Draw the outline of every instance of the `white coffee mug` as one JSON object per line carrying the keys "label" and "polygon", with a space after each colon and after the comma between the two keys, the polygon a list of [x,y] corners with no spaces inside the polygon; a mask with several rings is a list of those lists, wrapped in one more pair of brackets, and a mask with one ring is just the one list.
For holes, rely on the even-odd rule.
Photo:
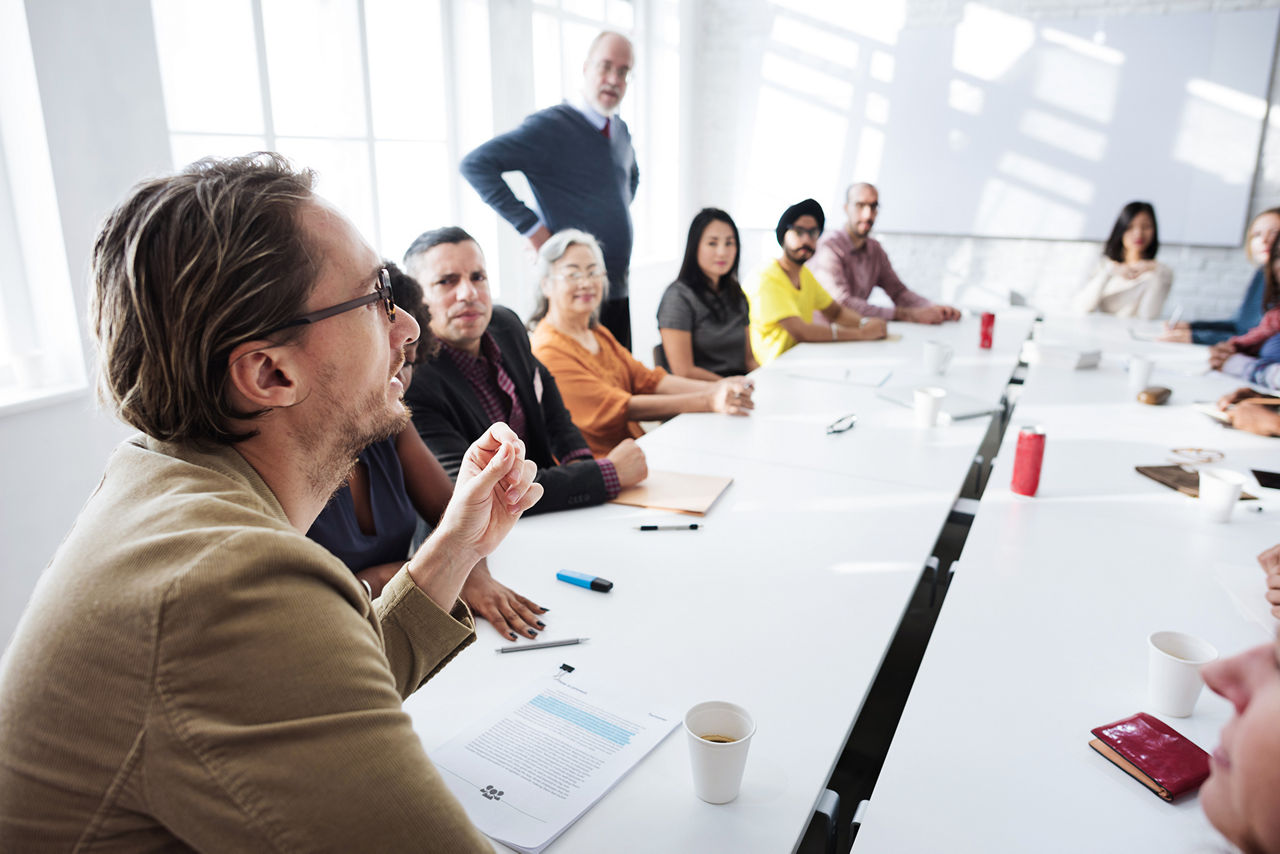
{"label": "white coffee mug", "polygon": [[1231,470],[1219,468],[1200,468],[1199,473],[1199,500],[1203,515],[1212,522],[1223,523],[1230,521],[1232,512],[1242,493],[1245,480],[1243,476]]}
{"label": "white coffee mug", "polygon": [[1191,715],[1203,685],[1199,670],[1202,666],[1217,659],[1218,651],[1206,641],[1184,632],[1162,631],[1150,634],[1148,641],[1149,663],[1148,686],[1148,704],[1151,711],[1173,717],[1186,717]]}
{"label": "white coffee mug", "polygon": [[1154,364],[1150,358],[1139,355],[1133,355],[1128,362],[1129,386],[1130,393],[1135,396],[1149,386]]}
{"label": "white coffee mug", "polygon": [[921,387],[914,390],[915,422],[917,427],[930,428],[937,424],[942,402],[946,395],[946,390],[939,387]]}
{"label": "white coffee mug", "polygon": [[753,718],[743,707],[725,701],[707,701],[693,706],[685,715],[684,722],[689,748],[695,794],[702,800],[714,804],[728,803],[738,796],[750,744],[756,728]]}

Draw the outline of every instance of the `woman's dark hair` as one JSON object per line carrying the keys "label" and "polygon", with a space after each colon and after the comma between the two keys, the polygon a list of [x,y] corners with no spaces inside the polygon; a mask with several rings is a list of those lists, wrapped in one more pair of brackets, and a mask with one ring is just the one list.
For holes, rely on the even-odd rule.
{"label": "woman's dark hair", "polygon": [[[746,299],[738,279],[738,271],[741,254],[741,242],[736,224],[727,212],[716,208],[704,208],[694,218],[689,229],[683,261],[677,278],[691,289],[697,297],[709,310],[715,320],[722,320],[728,308],[746,307]],[[713,222],[723,222],[731,228],[735,245],[735,257],[729,270],[719,280],[718,294],[712,290],[709,278],[700,267],[697,259],[699,247],[704,231]]]}
{"label": "woman's dark hair", "polygon": [[1268,261],[1264,267],[1264,280],[1263,303],[1264,311],[1275,307],[1280,300],[1280,283],[1277,279],[1275,268],[1276,263],[1280,261],[1280,234],[1278,234],[1269,247],[1269,256]]}
{"label": "woman's dark hair", "polygon": [[423,289],[417,280],[399,268],[394,262],[385,259],[383,263],[388,272],[397,308],[412,316],[420,328],[416,358],[412,364],[420,364],[436,354],[439,348],[439,343],[432,333],[430,327],[430,311],[425,302]]}
{"label": "woman's dark hair", "polygon": [[1154,208],[1150,203],[1142,201],[1134,201],[1127,204],[1120,213],[1106,242],[1103,254],[1115,262],[1125,261],[1123,241],[1123,236],[1136,216],[1141,213],[1145,213],[1151,218],[1153,229],[1152,242],[1144,249],[1143,258],[1147,260],[1155,258],[1159,248],[1158,226]]}

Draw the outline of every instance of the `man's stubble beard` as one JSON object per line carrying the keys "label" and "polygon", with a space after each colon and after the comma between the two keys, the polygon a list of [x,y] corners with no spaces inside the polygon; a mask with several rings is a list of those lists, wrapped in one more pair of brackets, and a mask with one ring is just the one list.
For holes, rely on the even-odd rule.
{"label": "man's stubble beard", "polygon": [[347,481],[361,451],[372,444],[397,434],[411,424],[410,412],[402,399],[389,409],[386,403],[384,390],[372,389],[358,405],[343,397],[336,387],[336,369],[326,365],[318,375],[318,384],[315,393],[323,404],[323,416],[318,416],[313,428],[297,437],[306,454],[305,473],[313,491],[327,499]]}

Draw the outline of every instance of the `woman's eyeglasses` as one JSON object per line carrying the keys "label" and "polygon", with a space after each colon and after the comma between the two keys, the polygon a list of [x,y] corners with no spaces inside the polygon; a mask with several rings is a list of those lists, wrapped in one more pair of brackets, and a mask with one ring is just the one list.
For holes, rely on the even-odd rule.
{"label": "woman's eyeglasses", "polygon": [[602,272],[590,272],[574,271],[559,274],[555,277],[572,285],[578,285],[587,282],[599,282],[605,280],[606,274]]}

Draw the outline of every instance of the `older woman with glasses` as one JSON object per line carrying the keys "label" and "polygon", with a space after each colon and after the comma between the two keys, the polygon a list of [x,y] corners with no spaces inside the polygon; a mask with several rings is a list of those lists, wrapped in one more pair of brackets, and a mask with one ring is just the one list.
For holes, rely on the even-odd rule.
{"label": "older woman with glasses", "polygon": [[642,434],[638,421],[662,419],[684,412],[718,412],[745,416],[753,407],[751,382],[739,377],[713,382],[670,375],[661,368],[651,369],[638,362],[598,320],[598,311],[606,289],[606,271],[601,248],[592,234],[569,228],[552,236],[539,251],[540,296],[530,324],[533,329],[533,353],[553,374],[572,417],[595,456],[603,456],[624,439]]}

